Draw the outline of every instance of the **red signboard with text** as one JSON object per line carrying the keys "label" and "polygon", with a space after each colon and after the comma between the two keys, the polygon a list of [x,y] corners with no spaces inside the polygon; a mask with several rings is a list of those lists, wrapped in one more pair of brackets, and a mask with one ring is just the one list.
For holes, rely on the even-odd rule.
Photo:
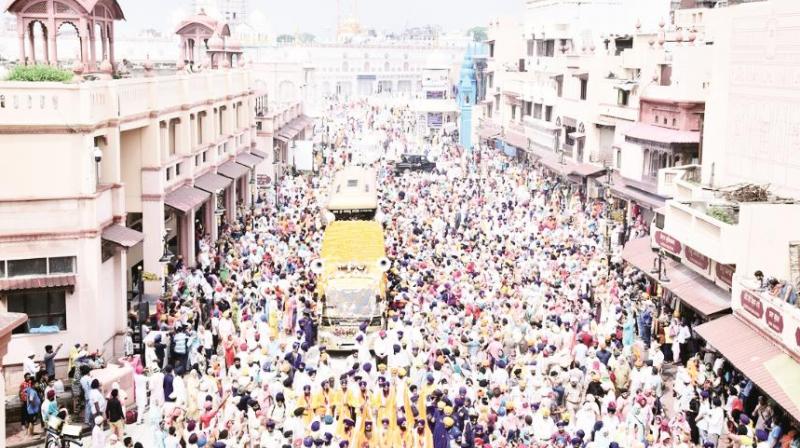
{"label": "red signboard with text", "polygon": [[782,333],[784,327],[783,318],[780,312],[774,308],[768,307],[766,311],[765,321],[770,328],[774,331],[778,333]]}
{"label": "red signboard with text", "polygon": [[667,251],[676,255],[680,255],[682,247],[681,243],[676,239],[670,236],[662,231],[657,231],[655,235],[655,240],[658,245]]}
{"label": "red signboard with text", "polygon": [[685,246],[685,256],[687,260],[695,266],[702,270],[707,271],[709,267],[710,263],[710,259],[706,256],[688,246]]}
{"label": "red signboard with text", "polygon": [[741,303],[743,308],[756,318],[760,319],[763,317],[764,311],[763,305],[761,299],[755,295],[745,290],[741,291]]}
{"label": "red signboard with text", "polygon": [[735,271],[735,265],[729,264],[724,264],[716,263],[715,270],[716,278],[729,287],[732,286],[732,278]]}

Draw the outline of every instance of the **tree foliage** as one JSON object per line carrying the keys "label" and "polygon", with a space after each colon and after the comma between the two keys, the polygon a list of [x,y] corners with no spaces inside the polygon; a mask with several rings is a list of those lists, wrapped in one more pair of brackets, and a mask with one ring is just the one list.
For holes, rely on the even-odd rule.
{"label": "tree foliage", "polygon": [[486,27],[476,26],[468,30],[467,34],[472,36],[474,42],[482,42],[488,39],[487,38]]}

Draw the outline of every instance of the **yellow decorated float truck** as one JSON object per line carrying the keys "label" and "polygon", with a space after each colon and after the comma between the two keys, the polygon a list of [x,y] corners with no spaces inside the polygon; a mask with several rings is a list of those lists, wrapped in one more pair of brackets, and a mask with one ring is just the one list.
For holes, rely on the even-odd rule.
{"label": "yellow decorated float truck", "polygon": [[331,186],[326,212],[327,227],[324,233],[319,257],[312,262],[311,270],[317,274],[317,295],[322,298],[319,331],[320,343],[330,350],[352,350],[356,348],[356,336],[362,323],[367,323],[367,334],[373,333],[385,327],[387,282],[386,273],[391,266],[385,252],[383,226],[376,220],[377,208],[376,178],[373,170],[357,167],[347,167],[337,173]]}

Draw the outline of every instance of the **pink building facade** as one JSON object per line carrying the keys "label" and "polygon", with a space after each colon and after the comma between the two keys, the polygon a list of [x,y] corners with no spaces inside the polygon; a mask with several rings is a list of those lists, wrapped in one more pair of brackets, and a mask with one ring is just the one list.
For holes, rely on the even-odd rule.
{"label": "pink building facade", "polygon": [[[237,62],[236,68],[224,63],[192,73],[181,69],[175,75],[156,76],[146,63],[144,78],[77,80],[69,83],[0,81],[0,177],[6,186],[0,192],[0,312],[28,314],[27,323],[15,324],[2,360],[4,380],[17,384],[22,360],[29,352],[41,353],[45,345],[85,343],[92,349],[103,349],[110,361],[121,355],[130,312],[137,301],[160,295],[168,260],[182,258],[185,265],[194,266],[197,240],[215,241],[222,219],[233,220],[251,206],[260,188],[255,179],[272,185],[281,171],[284,154],[274,157],[273,146],[286,149],[290,140],[311,131],[301,103],[292,102],[270,111],[265,90],[256,93],[252,73]],[[114,6],[110,0],[63,1],[71,6]],[[56,364],[59,376],[65,373],[67,350],[62,350]],[[11,2],[11,12],[23,15],[32,12],[20,2]],[[73,69],[79,76],[94,67],[92,60]],[[60,3],[47,0],[45,7],[61,8]],[[113,55],[113,40],[108,40],[107,57]]]}

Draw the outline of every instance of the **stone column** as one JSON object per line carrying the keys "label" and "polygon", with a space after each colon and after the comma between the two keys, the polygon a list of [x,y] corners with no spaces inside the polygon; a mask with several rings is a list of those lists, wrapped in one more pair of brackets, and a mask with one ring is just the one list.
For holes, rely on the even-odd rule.
{"label": "stone column", "polygon": [[[155,274],[160,278],[163,276],[164,264],[158,261],[163,254],[163,236],[165,231],[164,220],[164,204],[163,199],[148,198],[142,197],[142,208],[143,216],[142,229],[145,236],[143,243],[143,256],[144,272]],[[160,281],[145,281],[145,292],[149,294],[156,294],[160,295],[162,282]]]}
{"label": "stone column", "polygon": [[25,33],[24,21],[20,18],[18,18],[17,22],[17,26],[19,49],[19,61],[20,65],[27,65],[26,56]]}
{"label": "stone column", "polygon": [[236,206],[236,190],[238,186],[239,179],[234,179],[230,187],[226,191],[226,203],[225,217],[229,222],[233,222],[235,218]]}
{"label": "stone column", "polygon": [[[108,58],[108,51],[107,34],[105,28],[105,24],[101,23],[101,29],[100,34],[102,55],[101,62]],[[95,40],[97,37],[95,35]]]}
{"label": "stone column", "polygon": [[107,38],[108,40],[108,59],[111,64],[114,71],[116,71],[115,55],[114,44],[114,28],[113,21],[108,25],[109,29]]}
{"label": "stone column", "polygon": [[28,25],[28,35],[30,47],[30,55],[32,63],[35,65],[37,61],[36,60],[35,37],[33,22]]}
{"label": "stone column", "polygon": [[87,30],[88,22],[84,19],[80,19],[80,28],[79,32],[81,48],[81,61],[84,67],[84,71],[87,72],[91,71],[95,67],[90,63],[89,48],[90,41],[88,29]]}

